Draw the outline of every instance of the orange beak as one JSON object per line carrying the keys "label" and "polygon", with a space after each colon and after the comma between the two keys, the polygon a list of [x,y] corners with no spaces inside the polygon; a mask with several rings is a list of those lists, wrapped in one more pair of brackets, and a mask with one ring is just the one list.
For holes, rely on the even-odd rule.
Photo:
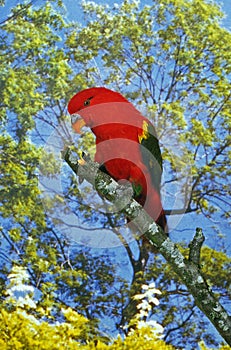
{"label": "orange beak", "polygon": [[71,117],[72,126],[76,133],[80,134],[83,132],[81,131],[82,127],[86,125],[85,121],[80,116],[76,114],[73,114]]}

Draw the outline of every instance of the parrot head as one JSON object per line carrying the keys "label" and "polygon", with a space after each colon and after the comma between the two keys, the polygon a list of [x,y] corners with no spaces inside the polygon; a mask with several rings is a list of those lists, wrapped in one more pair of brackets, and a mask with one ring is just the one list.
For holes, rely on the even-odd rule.
{"label": "parrot head", "polygon": [[129,103],[127,99],[125,98],[119,93],[103,87],[92,87],[94,88],[89,88],[79,92],[72,97],[68,104],[68,111],[72,117],[72,125],[74,129],[77,133],[81,133],[81,128],[85,125],[91,128],[94,127],[94,122],[96,118],[97,113],[103,115],[102,104],[118,102],[124,102]]}

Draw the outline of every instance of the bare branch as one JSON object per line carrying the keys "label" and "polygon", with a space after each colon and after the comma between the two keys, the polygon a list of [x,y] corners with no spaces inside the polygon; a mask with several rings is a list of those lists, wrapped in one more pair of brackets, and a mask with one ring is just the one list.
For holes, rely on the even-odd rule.
{"label": "bare branch", "polygon": [[124,186],[121,186],[117,183],[109,176],[99,170],[99,165],[89,160],[85,161],[83,165],[79,164],[77,156],[68,149],[63,155],[65,160],[75,173],[90,182],[102,196],[114,203],[119,203],[120,212],[126,215],[146,237],[149,241],[163,256],[170,265],[174,271],[180,278],[194,298],[196,304],[209,319],[226,342],[231,346],[231,318],[212,292],[208,286],[202,274],[198,265],[200,248],[203,242],[200,241],[203,239],[202,231],[198,230],[190,247],[191,251],[189,259],[185,259],[177,247],[163,231],[159,226],[154,223],[152,219],[145,211],[135,200],[131,198],[129,192],[129,202],[127,205],[127,195],[124,190]]}
{"label": "bare branch", "polygon": [[21,15],[25,11],[30,7],[36,2],[39,0],[33,0],[31,1],[27,4],[23,4],[22,8],[12,15],[8,17],[2,21],[0,22],[0,26],[1,26],[7,22],[15,19]]}
{"label": "bare branch", "polygon": [[197,228],[196,231],[196,233],[192,241],[190,242],[189,247],[190,248],[189,255],[189,261],[193,263],[199,267],[200,265],[200,258],[201,248],[205,239],[201,228]]}

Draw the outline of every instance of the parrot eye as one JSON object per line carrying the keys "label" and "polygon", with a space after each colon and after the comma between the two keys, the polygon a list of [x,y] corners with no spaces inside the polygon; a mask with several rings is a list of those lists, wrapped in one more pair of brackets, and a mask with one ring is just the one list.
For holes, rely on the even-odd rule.
{"label": "parrot eye", "polygon": [[93,97],[94,96],[91,97],[84,101],[84,106],[89,106],[90,104],[90,102]]}

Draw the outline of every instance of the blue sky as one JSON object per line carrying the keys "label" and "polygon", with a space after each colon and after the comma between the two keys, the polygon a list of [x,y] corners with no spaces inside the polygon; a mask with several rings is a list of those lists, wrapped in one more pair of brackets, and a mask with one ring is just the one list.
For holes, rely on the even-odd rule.
{"label": "blue sky", "polygon": [[[79,12],[81,0],[64,0],[64,3],[66,7],[67,15],[67,19],[70,20],[79,20],[80,14]],[[230,0],[215,0],[213,1],[221,5],[223,10],[226,15],[226,17],[223,22],[223,24],[227,29],[231,30],[231,5]],[[5,6],[0,8],[1,9],[0,16],[0,22],[5,19],[6,19],[9,14],[11,9],[16,5],[20,3],[22,3],[22,1],[14,0],[6,0],[5,2]],[[123,1],[119,0],[111,0],[106,2],[107,4],[112,5],[115,3],[120,3]],[[44,0],[34,0],[35,4],[40,4],[44,2]],[[142,0],[142,4],[148,4],[152,2],[148,0],[147,0],[143,1]],[[96,3],[106,3],[102,0],[95,0]]]}
{"label": "blue sky", "polygon": [[[81,0],[63,0],[66,7],[66,19],[69,21],[81,21],[82,15],[80,7]],[[226,15],[223,21],[224,27],[231,30],[231,11],[230,0],[215,0],[215,2],[219,3],[222,7]],[[17,4],[23,2],[16,0],[5,0],[5,6],[1,8],[0,17],[0,22],[6,19],[10,14],[12,8]],[[211,228],[211,223],[207,220],[203,218],[200,223],[205,229],[205,231],[210,232]],[[216,242],[212,241],[214,237],[209,235],[208,239],[207,244],[215,248]],[[123,0],[111,0],[106,3],[113,6],[114,3],[121,3]],[[36,5],[40,5],[43,4],[45,0],[35,0],[32,2]],[[197,220],[196,215],[190,215],[190,220],[194,221]],[[142,4],[149,4],[153,1],[149,0],[144,0],[146,1],[142,1]],[[186,240],[190,240],[190,236],[184,232],[184,235],[186,235]],[[105,3],[103,0],[95,0],[96,3]],[[223,227],[224,232],[228,232],[228,227]],[[179,240],[179,236],[177,236],[175,240]],[[231,243],[229,243],[229,249],[231,249]],[[194,226],[190,224],[189,227]]]}
{"label": "blue sky", "polygon": [[[69,21],[81,21],[82,15],[80,7],[81,0],[63,0],[66,8],[66,19]],[[230,30],[231,30],[231,11],[230,0],[215,0],[215,2],[219,3],[222,7],[226,15],[223,21],[223,26]],[[0,22],[6,19],[10,14],[12,8],[16,5],[22,2],[17,0],[5,0],[5,6],[1,8],[0,17]],[[211,223],[203,219],[204,223],[199,223],[204,227],[208,226],[206,230],[209,232]],[[113,6],[114,3],[121,3],[123,0],[111,0],[106,3]],[[33,0],[34,5],[39,5],[43,4],[45,0]],[[142,4],[149,4],[153,1],[149,0],[144,0],[146,1],[142,1]],[[95,0],[96,3],[105,3],[103,0]],[[194,215],[190,215],[191,220],[195,221]],[[228,232],[228,228],[224,227],[225,232]],[[207,242],[208,246],[212,242]],[[191,238],[187,237],[187,240]],[[176,238],[179,239],[179,236]]]}
{"label": "blue sky", "polygon": [[[79,0],[63,0],[66,7],[66,19],[69,21],[80,21],[81,19],[80,5],[81,1]],[[226,16],[223,21],[223,26],[231,31],[231,5],[230,0],[216,0],[215,2],[220,3]],[[16,5],[23,1],[13,0],[6,0],[6,3],[4,7],[0,8],[0,22],[6,19],[10,14],[11,9]],[[204,227],[205,231],[210,232],[211,223],[204,218],[200,218],[200,226]],[[216,249],[217,241],[214,241],[214,236],[207,235],[206,240],[206,244]],[[195,213],[188,218],[188,227],[193,228],[195,221],[199,220]],[[106,2],[107,4],[112,5],[115,3],[121,3],[121,0],[111,0]],[[45,2],[43,0],[35,0],[35,5],[39,5]],[[186,240],[190,239],[189,233],[184,231],[183,234],[186,235]],[[181,237],[179,235],[176,237],[170,237],[175,240],[179,241]],[[151,0],[142,1],[142,4],[150,4]],[[117,268],[121,268],[121,274],[124,273],[124,265],[120,266]],[[96,0],[95,3],[106,3],[102,0]],[[119,254],[123,255],[124,251],[116,253]],[[228,232],[228,227],[226,227],[225,232]],[[183,227],[179,227],[179,230],[184,228]],[[229,248],[230,246],[230,239],[229,241]]]}
{"label": "blue sky", "polygon": [[[78,15],[79,5],[82,2],[79,0],[64,0],[64,3],[66,7],[67,11],[67,15],[68,19],[73,20],[74,20],[78,19]],[[216,2],[222,6],[223,11],[226,15],[226,17],[223,22],[224,26],[228,29],[231,30],[231,5],[230,0],[217,0],[213,1]],[[123,1],[119,0],[111,0],[106,2],[107,4],[112,5],[115,3],[120,3]],[[143,4],[149,4],[153,1],[147,0],[143,1],[140,2]],[[95,0],[96,3],[105,3],[104,1],[100,0]]]}

